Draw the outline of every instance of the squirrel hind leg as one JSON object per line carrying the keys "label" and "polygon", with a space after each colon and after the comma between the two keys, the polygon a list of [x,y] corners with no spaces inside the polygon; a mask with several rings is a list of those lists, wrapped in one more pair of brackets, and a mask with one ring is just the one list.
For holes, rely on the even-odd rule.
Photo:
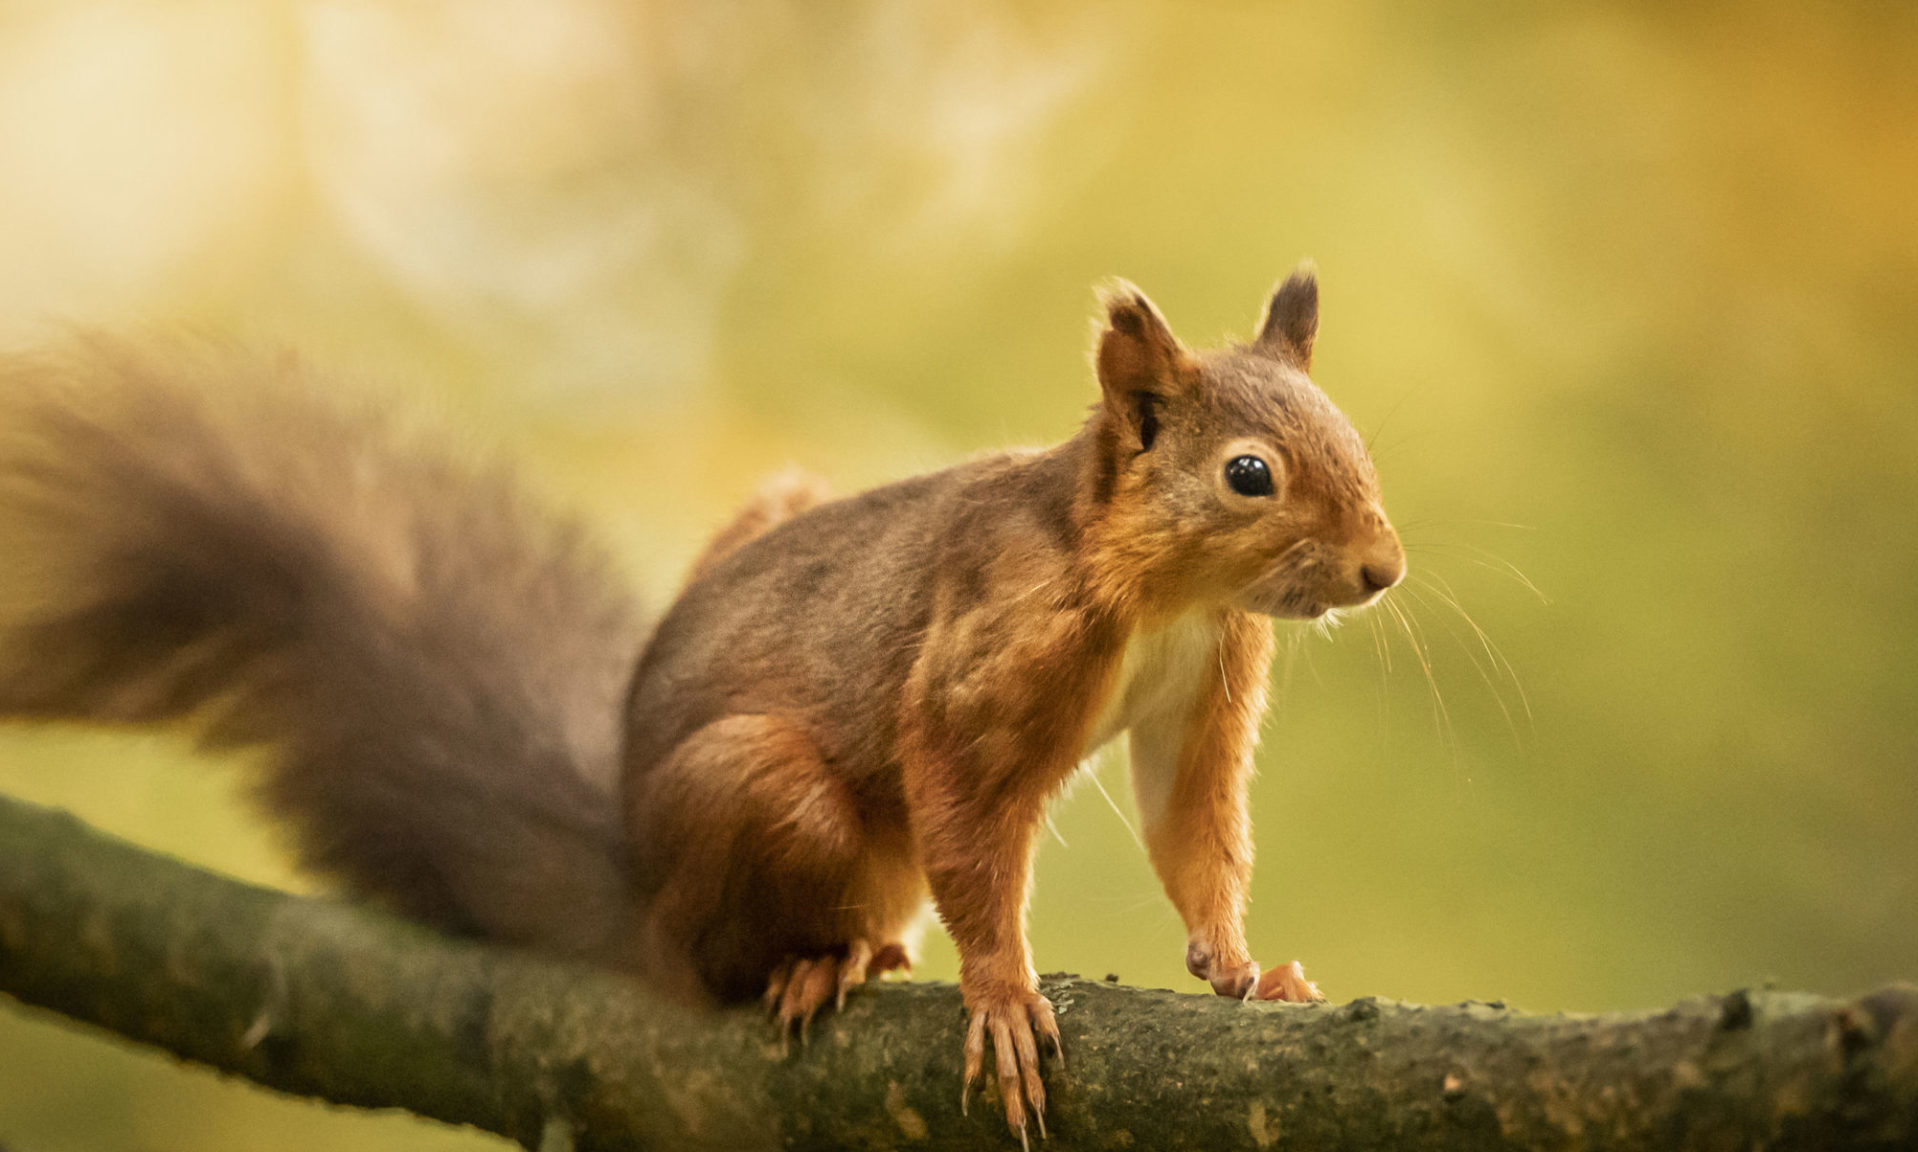
{"label": "squirrel hind leg", "polygon": [[705,575],[732,553],[753,539],[831,498],[830,488],[824,480],[798,469],[788,469],[768,477],[728,524],[713,536],[694,564],[689,582]]}
{"label": "squirrel hind leg", "polygon": [[717,1000],[741,1000],[761,996],[788,1023],[800,1023],[874,972],[905,966],[907,954],[901,941],[923,902],[923,884],[906,853],[894,849],[883,819],[862,811],[801,724],[775,714],[730,716],[702,726],[644,774],[630,797],[629,824],[652,894],[647,912],[650,965],[685,966]]}

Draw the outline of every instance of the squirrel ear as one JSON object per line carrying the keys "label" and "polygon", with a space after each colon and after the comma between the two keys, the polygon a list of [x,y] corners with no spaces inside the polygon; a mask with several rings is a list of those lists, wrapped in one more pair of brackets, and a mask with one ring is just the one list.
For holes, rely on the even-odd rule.
{"label": "squirrel ear", "polygon": [[1155,306],[1137,287],[1123,280],[1113,280],[1098,291],[1106,316],[1096,352],[1096,371],[1102,387],[1109,395],[1122,396],[1148,391],[1161,392],[1182,382],[1189,356]]}
{"label": "squirrel ear", "polygon": [[1318,324],[1318,289],[1315,266],[1306,260],[1276,290],[1267,304],[1254,346],[1293,364],[1301,370],[1309,370]]}

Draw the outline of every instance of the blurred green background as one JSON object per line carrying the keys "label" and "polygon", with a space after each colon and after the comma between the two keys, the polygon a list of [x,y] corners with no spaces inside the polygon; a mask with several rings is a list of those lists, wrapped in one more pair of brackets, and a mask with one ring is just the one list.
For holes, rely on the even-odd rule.
{"label": "blurred green background", "polygon": [[[1288,629],[1256,796],[1260,856],[1249,936],[1267,964],[1300,956],[1332,997],[1503,998],[1530,1010],[1634,1009],[1764,981],[1838,994],[1918,972],[1918,7],[1894,4],[1563,5],[1011,3],[613,3],[608,0],[174,0],[143,3],[11,0],[0,17],[0,342],[27,347],[75,323],[276,344],[440,412],[451,432],[525,461],[529,481],[601,525],[657,608],[701,539],[763,473],[796,463],[853,490],[997,447],[1066,437],[1089,404],[1089,285],[1115,273],[1144,285],[1191,343],[1247,334],[1267,289],[1303,255],[1319,261],[1325,301],[1316,377],[1369,435],[1418,579],[1393,596],[1412,629],[1376,611],[1328,634]],[[0,1011],[0,1141],[20,1149],[501,1147],[472,1133],[277,1099],[9,1006]],[[173,737],[0,731],[0,790],[69,807],[117,834],[244,877],[297,887],[272,834],[236,802],[234,769],[197,763]],[[1031,931],[1040,966],[1185,989],[1181,930],[1122,819],[1086,784],[1060,803],[1041,857]],[[951,946],[935,937],[921,974],[951,978]],[[1118,755],[1098,775],[1130,814]]]}

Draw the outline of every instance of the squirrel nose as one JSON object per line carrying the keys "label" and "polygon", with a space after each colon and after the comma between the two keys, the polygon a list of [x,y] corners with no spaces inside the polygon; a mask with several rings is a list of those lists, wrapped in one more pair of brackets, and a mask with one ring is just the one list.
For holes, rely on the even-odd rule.
{"label": "squirrel nose", "polygon": [[1392,587],[1401,581],[1405,573],[1405,563],[1403,551],[1393,540],[1389,551],[1375,556],[1364,562],[1360,569],[1360,580],[1366,595],[1375,595]]}
{"label": "squirrel nose", "polygon": [[1365,590],[1369,594],[1379,593],[1397,584],[1403,575],[1403,562],[1394,562],[1382,563],[1376,562],[1364,565],[1361,569],[1361,580]]}

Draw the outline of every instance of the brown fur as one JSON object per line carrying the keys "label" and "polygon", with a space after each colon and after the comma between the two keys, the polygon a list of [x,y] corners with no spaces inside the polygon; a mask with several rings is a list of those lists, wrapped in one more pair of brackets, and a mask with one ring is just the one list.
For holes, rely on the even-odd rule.
{"label": "brown fur", "polygon": [[387,417],[351,413],[316,391],[297,364],[91,339],[54,355],[0,362],[0,717],[128,723],[192,720],[206,745],[265,747],[271,752],[256,789],[267,806],[288,818],[302,863],[417,917],[451,929],[617,963],[631,955],[632,914],[614,793],[619,754],[618,705],[641,640],[637,616],[607,561],[570,526],[533,507],[506,475],[468,467],[400,432]]}
{"label": "brown fur", "polygon": [[[423,917],[635,968],[662,989],[696,1002],[763,995],[785,1028],[875,971],[904,965],[928,896],[960,949],[968,1086],[992,1047],[1009,1123],[1044,1116],[1038,1045],[1058,1041],[1024,935],[1034,837],[1047,804],[1090,750],[1127,732],[1150,859],[1188,930],[1187,965],[1223,995],[1315,996],[1296,965],[1260,975],[1242,926],[1253,854],[1246,798],[1272,647],[1268,616],[1309,618],[1371,601],[1404,572],[1363,442],[1306,375],[1317,330],[1317,283],[1303,270],[1276,291],[1251,345],[1188,351],[1137,288],[1112,286],[1095,360],[1103,398],[1078,436],[1048,451],[998,455],[835,501],[804,477],[775,480],[709,546],[636,662],[622,723],[608,697],[638,645],[630,614],[569,534],[525,517],[506,486],[393,447],[378,429],[331,416],[283,386],[238,405],[244,421],[181,383],[187,373],[111,347],[84,353],[71,369],[16,365],[13,380],[74,376],[79,392],[28,405],[30,437],[0,456],[0,508],[63,573],[0,629],[0,712],[47,717],[140,720],[203,715],[218,742],[269,744],[278,754],[264,791],[299,828],[309,860]],[[1234,490],[1226,462],[1250,454],[1267,463],[1270,494]]]}
{"label": "brown fur", "polygon": [[[1188,965],[1223,994],[1306,995],[1303,977],[1261,983],[1241,927],[1252,858],[1247,792],[1273,640],[1261,614],[1307,618],[1368,601],[1404,569],[1362,441],[1304,374],[1316,330],[1316,283],[1302,275],[1280,286],[1255,344],[1199,354],[1184,349],[1144,295],[1124,284],[1111,289],[1096,359],[1104,400],[1079,436],[1050,451],[988,458],[808,510],[711,559],[662,622],[636,673],[628,723],[627,804],[642,891],[664,894],[713,871],[714,830],[752,827],[769,778],[779,781],[767,811],[826,813],[809,835],[741,838],[761,848],[725,854],[726,892],[708,887],[685,905],[695,917],[649,938],[668,968],[688,958],[717,995],[766,968],[768,940],[798,957],[842,955],[862,941],[891,941],[919,894],[927,891],[961,953],[961,987],[974,1019],[966,1047],[969,1082],[991,1041],[1011,1123],[1044,1108],[1034,1038],[1057,1040],[1024,937],[1033,839],[1047,803],[1092,747],[1129,728],[1150,856],[1189,931]],[[806,737],[785,771],[771,771],[759,738],[712,736],[746,721]],[[1223,464],[1246,452],[1267,459],[1279,490],[1264,498],[1230,491]]]}

